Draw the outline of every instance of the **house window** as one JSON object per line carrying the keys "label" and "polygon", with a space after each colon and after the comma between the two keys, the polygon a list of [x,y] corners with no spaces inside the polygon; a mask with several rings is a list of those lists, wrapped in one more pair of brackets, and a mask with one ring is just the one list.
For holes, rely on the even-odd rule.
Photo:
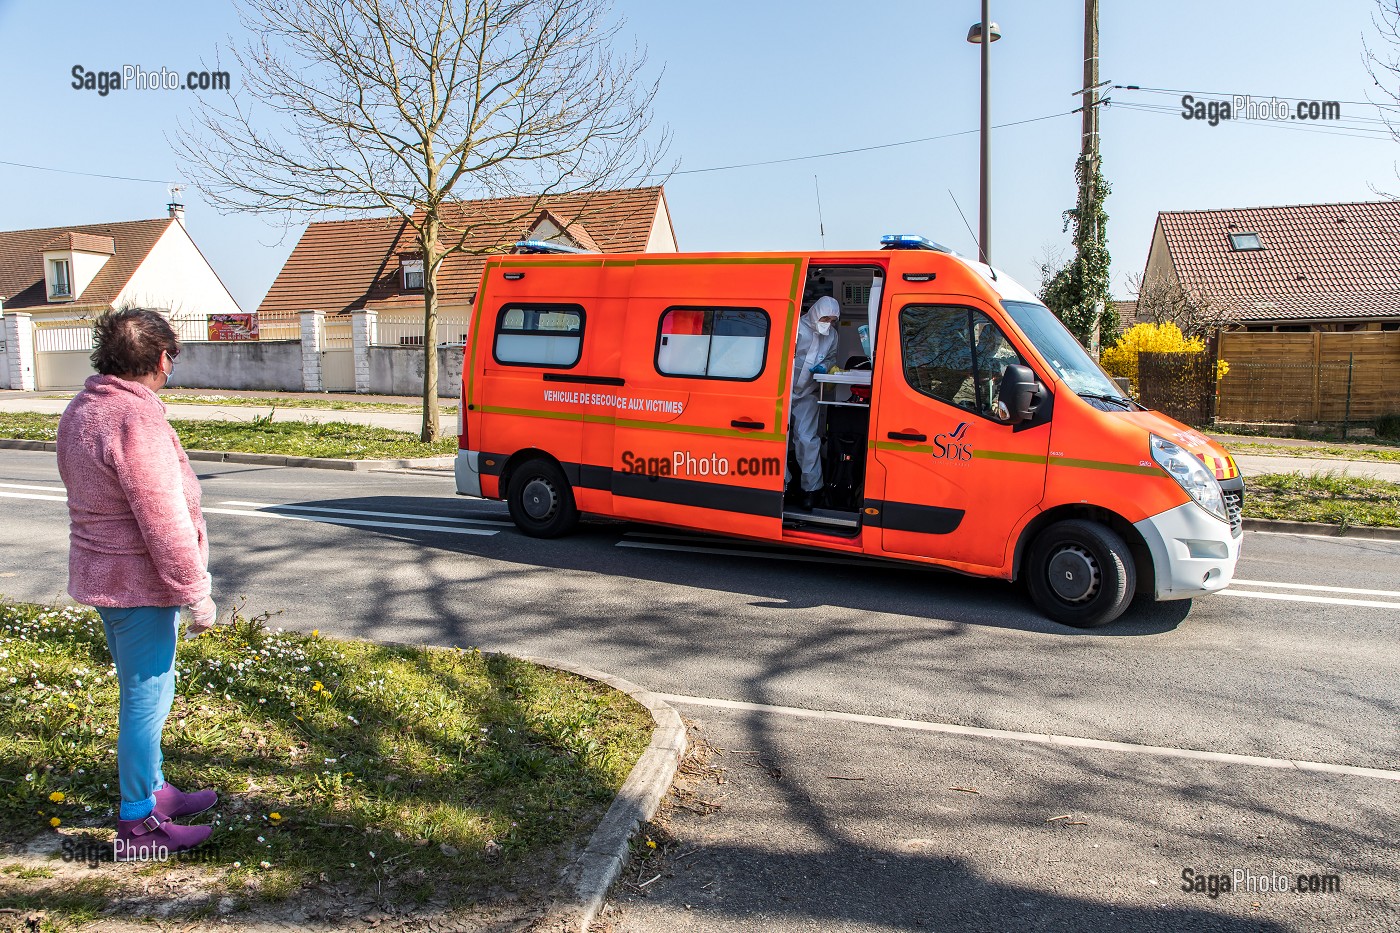
{"label": "house window", "polygon": [[402,259],[403,286],[404,290],[422,290],[424,286],[424,268],[422,259]]}
{"label": "house window", "polygon": [[51,297],[71,297],[71,285],[68,260],[52,260],[51,265]]}
{"label": "house window", "polygon": [[1245,232],[1243,233],[1230,233],[1229,237],[1232,250],[1237,251],[1260,251],[1264,249],[1260,235],[1254,232]]}
{"label": "house window", "polygon": [[763,372],[770,324],[769,314],[758,308],[714,308],[685,307],[668,309],[661,317],[655,361],[658,373],[669,376],[752,381]]}

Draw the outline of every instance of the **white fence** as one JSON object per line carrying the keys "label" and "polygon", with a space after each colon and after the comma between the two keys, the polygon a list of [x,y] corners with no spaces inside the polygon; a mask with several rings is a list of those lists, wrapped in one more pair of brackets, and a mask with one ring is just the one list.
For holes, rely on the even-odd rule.
{"label": "white fence", "polygon": [[[405,347],[422,347],[424,343],[424,317],[421,311],[409,312],[379,313],[371,342],[372,346]],[[469,331],[469,319],[465,315],[449,314],[439,314],[437,322],[437,345],[461,345],[466,343]]]}
{"label": "white fence", "polygon": [[301,340],[301,320],[299,312],[273,312],[275,313],[206,315],[172,315],[169,320],[182,343],[205,342],[232,342],[242,340]]}

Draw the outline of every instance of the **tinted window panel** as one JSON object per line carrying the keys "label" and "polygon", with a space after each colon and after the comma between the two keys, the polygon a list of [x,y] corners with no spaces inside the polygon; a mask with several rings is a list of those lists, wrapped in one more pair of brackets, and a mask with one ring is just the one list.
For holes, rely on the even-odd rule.
{"label": "tinted window panel", "polygon": [[757,309],[713,308],[675,308],[667,310],[661,319],[656,358],[657,371],[662,375],[741,380],[752,380],[762,373],[770,324],[768,314]]}
{"label": "tinted window panel", "polygon": [[580,360],[583,331],[583,309],[576,306],[507,306],[499,313],[494,346],[495,359],[502,364],[531,365],[554,368],[570,368]]}

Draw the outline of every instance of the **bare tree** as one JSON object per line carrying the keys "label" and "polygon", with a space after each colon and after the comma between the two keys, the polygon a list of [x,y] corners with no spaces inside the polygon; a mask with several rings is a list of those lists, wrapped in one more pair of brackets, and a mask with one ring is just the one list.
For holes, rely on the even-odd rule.
{"label": "bare tree", "polygon": [[533,194],[515,221],[537,215],[546,197],[622,186],[654,171],[667,145],[664,131],[653,146],[647,140],[658,83],[644,84],[645,53],[617,54],[612,50],[622,24],[612,16],[608,0],[241,0],[240,18],[252,39],[230,50],[241,66],[245,88],[227,98],[204,96],[192,126],[183,126],[176,144],[201,192],[221,210],[278,214],[287,219],[396,214],[411,230],[424,263],[424,321],[423,442],[438,437],[437,277],[445,259],[468,250],[474,229],[456,203],[467,198]]}
{"label": "bare tree", "polygon": [[1140,322],[1150,322],[1155,324],[1174,323],[1188,337],[1209,338],[1220,330],[1231,326],[1237,322],[1238,314],[1227,302],[1199,289],[1186,287],[1176,280],[1158,276],[1148,279],[1140,275],[1129,278],[1129,287],[1137,292],[1137,317]]}
{"label": "bare tree", "polygon": [[[1372,17],[1373,25],[1388,48],[1379,51],[1364,41],[1364,63],[1374,83],[1388,99],[1377,104],[1382,113],[1382,117],[1393,138],[1400,142],[1400,0],[1377,0],[1377,11]],[[1397,196],[1372,186],[1377,192],[1392,198]]]}

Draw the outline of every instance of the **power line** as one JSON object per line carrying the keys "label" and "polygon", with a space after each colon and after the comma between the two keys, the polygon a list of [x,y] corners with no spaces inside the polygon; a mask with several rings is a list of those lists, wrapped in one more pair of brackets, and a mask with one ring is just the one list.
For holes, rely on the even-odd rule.
{"label": "power line", "polygon": [[[775,159],[677,171],[669,174],[673,176],[714,172],[787,163],[881,150],[935,141],[976,134],[980,131],[976,128],[967,130],[916,139],[874,145],[843,150]],[[1064,111],[1033,118],[994,125],[993,130],[1029,124],[1071,115],[1072,111]],[[644,177],[661,177],[656,174]]]}
{"label": "power line", "polygon": [[[1339,127],[1335,129],[1310,123],[1287,122],[1266,120],[1232,120],[1225,121],[1235,125],[1291,130],[1343,137],[1383,141],[1390,141],[1393,136],[1387,131],[1373,130],[1362,127]],[[1166,116],[1180,116],[1180,110],[1158,107],[1122,103],[1114,104],[1116,108]]]}
{"label": "power line", "polygon": [[0,165],[2,165],[65,174],[107,179],[166,185],[173,184],[168,180],[161,180],[104,174],[57,168],[49,166],[35,165],[4,160],[0,160]]}
{"label": "power line", "polygon": [[[1113,88],[1119,90],[1140,91],[1150,93],[1177,94],[1186,94],[1216,97],[1235,97],[1239,92],[1225,92],[1185,89],[1154,88],[1137,85],[1114,84]],[[1255,94],[1253,95],[1238,95],[1253,97],[1259,99],[1277,98],[1283,100],[1297,101],[1314,99],[1309,97],[1272,94],[1268,95]],[[1396,106],[1400,104],[1379,104],[1369,101],[1328,101],[1343,104],[1373,107],[1380,109]]]}

